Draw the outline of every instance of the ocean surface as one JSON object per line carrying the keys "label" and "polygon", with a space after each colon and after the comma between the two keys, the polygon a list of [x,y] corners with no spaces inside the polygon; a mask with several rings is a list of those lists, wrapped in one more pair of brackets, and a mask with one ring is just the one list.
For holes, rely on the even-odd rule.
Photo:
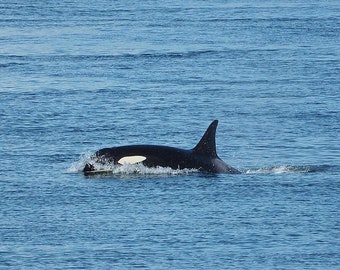
{"label": "ocean surface", "polygon": [[[340,269],[340,2],[335,0],[197,1],[88,1],[57,1],[1,0],[0,8],[0,269]],[[88,158],[100,148],[131,144],[157,144],[189,149],[195,146],[213,119],[219,119],[216,138],[218,155],[227,163],[241,171],[241,175],[213,174],[157,168],[151,169],[139,166],[124,166],[105,176],[85,177],[81,171]]]}

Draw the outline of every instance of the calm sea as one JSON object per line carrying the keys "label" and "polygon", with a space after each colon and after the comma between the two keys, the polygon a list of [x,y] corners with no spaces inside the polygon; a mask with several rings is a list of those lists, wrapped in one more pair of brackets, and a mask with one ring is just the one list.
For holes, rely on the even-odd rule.
{"label": "calm sea", "polygon": [[[340,265],[340,88],[340,4],[337,0],[319,1],[296,0],[273,1],[119,1],[100,0],[96,1],[53,1],[1,0],[0,8],[0,269],[339,269]],[[158,144],[190,149],[197,143],[213,119],[219,119],[217,134],[217,153],[230,165],[242,171],[242,175],[217,175],[165,169],[123,168],[113,175],[102,177],[84,177],[81,170],[89,156],[100,148],[131,144]]]}

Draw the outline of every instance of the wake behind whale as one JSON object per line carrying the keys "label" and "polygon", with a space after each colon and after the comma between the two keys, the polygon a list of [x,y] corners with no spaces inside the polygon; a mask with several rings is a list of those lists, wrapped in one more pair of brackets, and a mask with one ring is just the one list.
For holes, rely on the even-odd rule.
{"label": "wake behind whale", "polygon": [[247,169],[243,172],[246,174],[280,174],[299,173],[315,173],[329,171],[330,171],[336,168],[334,166],[324,165],[280,165],[276,166],[267,167],[259,168]]}

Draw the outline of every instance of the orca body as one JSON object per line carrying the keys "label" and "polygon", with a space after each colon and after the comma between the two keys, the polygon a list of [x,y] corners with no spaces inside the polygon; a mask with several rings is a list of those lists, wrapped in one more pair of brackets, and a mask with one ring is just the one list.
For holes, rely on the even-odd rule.
{"label": "orca body", "polygon": [[[153,145],[134,145],[106,148],[97,151],[92,159],[94,162],[98,162],[102,164],[115,164],[117,165],[141,163],[147,167],[169,167],[173,169],[197,169],[200,171],[212,173],[240,174],[240,171],[228,165],[218,157],[216,150],[215,137],[218,120],[214,120],[210,125],[197,145],[192,150],[185,150],[173,147]],[[94,165],[88,162],[83,169],[84,174],[88,175],[96,173]]]}

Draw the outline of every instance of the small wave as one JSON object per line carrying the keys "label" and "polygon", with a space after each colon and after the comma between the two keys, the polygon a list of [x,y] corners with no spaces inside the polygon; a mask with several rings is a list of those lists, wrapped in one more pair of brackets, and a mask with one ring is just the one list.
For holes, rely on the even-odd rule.
{"label": "small wave", "polygon": [[279,165],[281,166],[268,167],[256,169],[249,169],[244,172],[247,174],[277,174],[296,173],[310,173],[319,172],[327,170],[329,166],[325,165],[309,165],[301,166],[283,165]]}
{"label": "small wave", "polygon": [[9,63],[0,63],[0,68],[6,68],[15,66],[20,65],[25,65],[22,63],[11,62]]}

